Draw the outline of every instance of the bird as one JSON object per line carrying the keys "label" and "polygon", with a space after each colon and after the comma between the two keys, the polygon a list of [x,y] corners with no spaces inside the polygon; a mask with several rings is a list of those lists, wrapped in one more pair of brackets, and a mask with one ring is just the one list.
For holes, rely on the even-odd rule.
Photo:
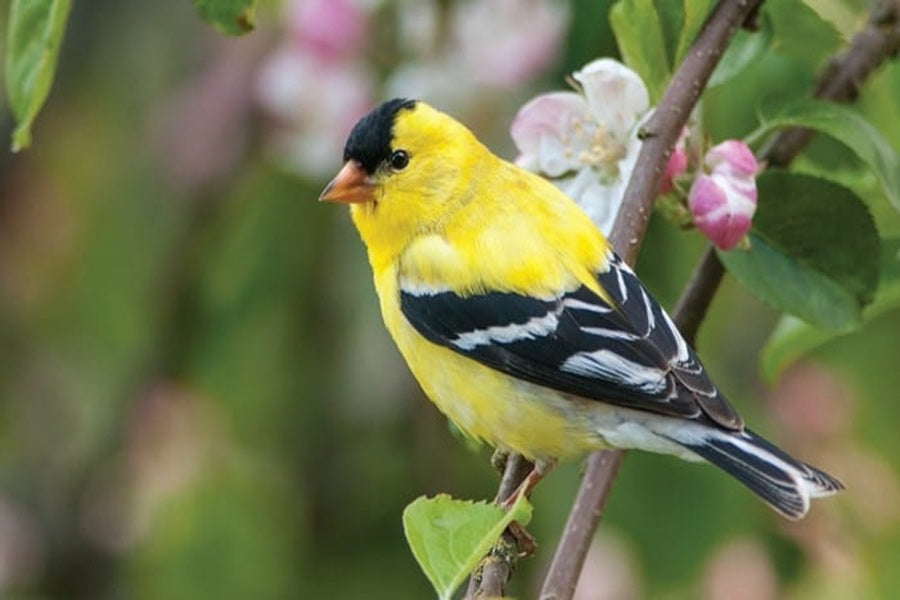
{"label": "bird", "polygon": [[354,125],[343,148],[343,166],[321,194],[320,201],[349,205],[350,216],[366,248],[384,324],[425,395],[464,433],[502,451],[519,453],[535,464],[519,489],[526,495],[559,460],[571,459],[600,448],[640,449],[713,464],[727,472],[787,519],[796,520],[807,514],[811,499],[830,495],[844,488],[838,479],[793,457],[751,430],[715,384],[672,320],[579,206],[549,181],[495,155],[463,124],[421,100],[395,98],[381,104]]}

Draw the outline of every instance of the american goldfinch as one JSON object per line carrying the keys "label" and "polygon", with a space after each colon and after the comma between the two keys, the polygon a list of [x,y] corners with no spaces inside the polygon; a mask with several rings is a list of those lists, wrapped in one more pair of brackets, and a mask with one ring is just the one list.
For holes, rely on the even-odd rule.
{"label": "american goldfinch", "polygon": [[749,430],[708,376],[702,364],[663,309],[577,205],[552,184],[490,153],[464,125],[419,100],[391,99],[357,122],[344,147],[344,166],[323,192],[319,200],[349,204],[352,219],[366,245],[384,322],[406,362],[428,397],[465,433],[506,451],[518,452],[536,463],[525,483],[526,493],[556,461],[601,448],[635,448],[713,463],[739,480],[785,517],[796,520],[808,511],[810,498],[829,495],[843,488],[837,479],[794,458]]}

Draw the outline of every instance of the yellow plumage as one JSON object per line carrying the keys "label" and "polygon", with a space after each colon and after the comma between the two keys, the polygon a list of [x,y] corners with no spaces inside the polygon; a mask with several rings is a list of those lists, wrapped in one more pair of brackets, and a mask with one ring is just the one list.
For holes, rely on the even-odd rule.
{"label": "yellow plumage", "polygon": [[395,140],[418,162],[417,168],[385,181],[379,204],[353,204],[352,218],[366,244],[385,323],[406,362],[428,396],[463,432],[489,443],[530,457],[568,457],[600,446],[600,439],[577,414],[573,401],[560,399],[557,392],[522,383],[422,338],[400,312],[398,281],[439,289],[448,288],[462,295],[496,290],[548,297],[586,284],[602,294],[592,273],[603,270],[610,249],[606,240],[580,208],[546,180],[511,165],[489,152],[470,132],[455,121],[427,105],[419,104],[414,112],[401,112],[395,125]]}
{"label": "yellow plumage", "polygon": [[399,350],[428,397],[467,434],[538,461],[538,468],[528,481],[531,486],[553,460],[608,446],[637,448],[676,455],[689,460],[708,460],[728,471],[790,519],[805,515],[811,497],[831,494],[842,486],[832,477],[790,457],[749,431],[713,383],[673,323],[579,207],[552,184],[493,155],[461,123],[421,102],[398,99],[383,104],[355,126],[344,150],[345,166],[321,196],[323,200],[350,203],[353,220],[367,248],[384,321]]}
{"label": "yellow plumage", "polygon": [[552,293],[578,282],[596,286],[591,270],[602,267],[610,248],[606,240],[579,207],[550,183],[495,156],[458,122],[420,102],[414,111],[399,112],[394,137],[416,160],[416,168],[384,179],[377,203],[353,204],[350,212],[365,244],[376,276],[390,265],[403,265],[400,275],[464,292],[494,288],[531,293]]}

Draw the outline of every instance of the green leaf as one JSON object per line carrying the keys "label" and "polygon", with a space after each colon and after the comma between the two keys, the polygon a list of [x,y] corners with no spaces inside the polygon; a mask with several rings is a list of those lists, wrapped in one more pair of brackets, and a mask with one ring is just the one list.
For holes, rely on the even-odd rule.
{"label": "green leaf", "polygon": [[18,151],[29,146],[31,142],[31,126],[49,94],[55,72],[60,48],[71,9],[71,0],[13,0],[10,7],[6,60],[5,64],[7,93],[11,110],[17,122],[12,138],[12,151]]}
{"label": "green leaf", "polygon": [[791,315],[783,315],[761,351],[760,364],[760,370],[763,380],[770,384],[774,383],[785,369],[815,348],[829,340],[840,336],[844,333],[817,328]]}
{"label": "green leaf", "polygon": [[684,8],[681,1],[665,0],[653,0],[653,4],[657,14],[663,36],[664,47],[666,55],[669,60],[668,65],[670,72],[674,72],[672,60],[676,54],[677,46],[683,26],[684,20]]}
{"label": "green leaf", "polygon": [[510,523],[516,521],[524,526],[531,520],[532,506],[524,496],[520,496],[508,513],[493,503],[456,500],[447,495],[443,494],[433,498],[420,497],[407,506],[403,514],[404,531],[410,547],[417,561],[442,600],[451,598],[454,592],[477,566]]}
{"label": "green leaf", "polygon": [[761,14],[759,20],[760,28],[755,32],[742,29],[737,32],[711,77],[709,81],[708,87],[714,87],[722,84],[739,74],[745,68],[759,59],[771,46],[773,34],[771,20],[766,14]]}
{"label": "green leaf", "polygon": [[[772,383],[792,364],[826,342],[840,336],[842,332],[829,331],[816,328],[790,315],[785,315],[781,319],[763,348],[761,355],[760,371],[765,381]],[[881,272],[879,286],[875,300],[863,310],[863,321],[868,322],[891,310],[900,308],[900,238],[882,239]]]}
{"label": "green leaf", "polygon": [[795,60],[808,67],[811,72],[817,69],[826,57],[833,55],[843,43],[842,36],[831,22],[824,19],[803,0],[779,0],[775,2],[766,2],[763,6],[762,13],[771,17],[774,34],[773,50],[777,53]]}
{"label": "green leaf", "polygon": [[651,104],[655,104],[661,97],[671,75],[664,39],[664,30],[652,0],[622,0],[610,9],[610,23],[615,34],[620,52],[626,65],[638,73],[642,78],[650,93]]}
{"label": "green leaf", "polygon": [[255,26],[255,18],[256,0],[194,0],[194,3],[203,19],[225,34],[232,36],[240,36],[253,30]]}
{"label": "green leaf", "polygon": [[683,7],[683,23],[673,61],[674,68],[677,68],[687,54],[706,21],[707,18],[714,4],[713,0],[685,0]]}
{"label": "green leaf", "polygon": [[891,203],[900,211],[900,157],[896,151],[874,126],[862,116],[845,107],[829,102],[812,99],[795,100],[787,104],[773,105],[773,103],[764,103],[760,111],[762,126],[760,135],[782,127],[797,126],[810,128],[834,138],[849,148],[874,172]]}
{"label": "green leaf", "polygon": [[863,202],[850,190],[825,179],[783,171],[768,171],[758,178],[759,206],[750,235],[751,249],[719,253],[720,258],[737,279],[762,300],[779,309],[797,316],[810,323],[829,330],[845,331],[860,324],[862,306],[872,301],[878,278],[880,243],[872,218]]}

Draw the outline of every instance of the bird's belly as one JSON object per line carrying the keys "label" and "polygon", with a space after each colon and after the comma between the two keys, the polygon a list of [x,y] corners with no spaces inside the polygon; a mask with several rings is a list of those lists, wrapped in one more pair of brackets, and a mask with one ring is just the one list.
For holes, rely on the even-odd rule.
{"label": "bird's belly", "polygon": [[510,377],[438,345],[413,339],[418,334],[410,328],[406,332],[394,335],[401,352],[428,397],[465,433],[502,449],[515,451],[529,458],[565,458],[575,456],[603,446],[603,441],[589,415],[592,402],[565,396],[552,390]]}
{"label": "bird's belly", "polygon": [[427,341],[412,326],[400,311],[395,271],[387,269],[376,278],[384,321],[406,362],[428,397],[465,433],[502,449],[515,451],[529,458],[565,458],[577,456],[591,450],[609,447],[636,448],[681,455],[684,451],[675,444],[656,435],[656,420],[668,422],[669,418],[621,408],[600,401],[570,396],[551,389],[514,378],[446,348]]}

